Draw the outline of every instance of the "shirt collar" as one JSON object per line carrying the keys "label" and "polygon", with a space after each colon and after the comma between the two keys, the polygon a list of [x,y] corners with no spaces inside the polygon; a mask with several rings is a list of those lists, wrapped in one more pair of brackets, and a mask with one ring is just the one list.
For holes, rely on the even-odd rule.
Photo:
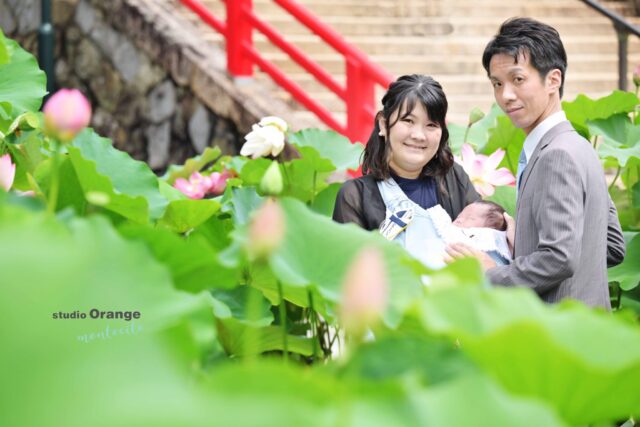
{"label": "shirt collar", "polygon": [[561,110],[552,114],[545,119],[534,128],[525,139],[523,146],[527,162],[529,161],[536,147],[544,135],[555,126],[560,123],[567,120],[565,112]]}

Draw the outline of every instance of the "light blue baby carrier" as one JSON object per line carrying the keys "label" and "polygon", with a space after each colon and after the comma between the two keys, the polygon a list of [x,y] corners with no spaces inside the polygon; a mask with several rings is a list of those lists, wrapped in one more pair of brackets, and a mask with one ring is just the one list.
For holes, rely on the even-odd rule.
{"label": "light blue baby carrier", "polygon": [[487,253],[499,265],[504,265],[510,262],[511,257],[506,238],[506,233],[488,228],[460,228],[453,225],[451,219],[443,208],[439,204],[426,210],[408,198],[393,178],[378,182],[378,187],[386,206],[386,217],[380,227],[380,233],[389,240],[394,240],[400,244],[413,256],[419,260],[426,266],[433,269],[441,268],[445,266],[444,258],[446,245],[456,242],[462,242]]}

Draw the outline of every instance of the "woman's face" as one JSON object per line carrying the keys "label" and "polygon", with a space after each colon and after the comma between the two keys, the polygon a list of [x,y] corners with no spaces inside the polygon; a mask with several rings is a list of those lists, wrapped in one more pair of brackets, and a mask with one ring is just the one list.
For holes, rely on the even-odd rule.
{"label": "woman's face", "polygon": [[405,178],[417,178],[426,164],[436,155],[441,138],[442,130],[439,124],[429,118],[426,110],[422,104],[416,103],[414,109],[405,117],[396,120],[401,109],[393,113],[390,118],[390,123],[395,123],[389,131],[389,135],[386,135],[386,125],[384,117],[379,119],[379,126],[386,142],[390,144],[390,152],[389,165],[398,176]]}

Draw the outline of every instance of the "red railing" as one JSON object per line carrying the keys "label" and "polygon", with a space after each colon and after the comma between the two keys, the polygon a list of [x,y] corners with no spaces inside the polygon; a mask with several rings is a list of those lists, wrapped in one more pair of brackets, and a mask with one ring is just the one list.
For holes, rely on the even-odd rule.
{"label": "red railing", "polygon": [[[235,77],[249,77],[253,75],[253,68],[255,64],[304,106],[314,113],[331,128],[343,134],[353,141],[366,142],[371,131],[376,108],[375,97],[375,85],[379,84],[385,88],[393,81],[393,76],[369,60],[365,54],[347,42],[334,30],[320,21],[313,14],[293,0],[273,0],[281,7],[337,51],[344,56],[346,72],[346,86],[341,85],[332,75],[312,60],[300,49],[288,41],[274,28],[255,14],[252,0],[222,0],[226,5],[226,22],[217,18],[199,0],[181,0],[181,2],[200,16],[203,21],[222,34],[226,38],[228,72]],[[253,45],[253,29],[258,30],[327,88],[346,103],[346,124],[341,124],[328,109],[310,97],[308,93],[274,64],[263,56]]]}

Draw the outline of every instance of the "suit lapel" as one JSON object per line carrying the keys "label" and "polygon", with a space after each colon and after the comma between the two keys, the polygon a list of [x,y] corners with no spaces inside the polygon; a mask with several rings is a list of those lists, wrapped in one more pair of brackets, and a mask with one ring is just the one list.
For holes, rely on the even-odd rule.
{"label": "suit lapel", "polygon": [[[556,136],[564,132],[573,130],[573,128],[568,121],[563,121],[552,128],[545,134],[535,148],[522,175],[519,193],[520,195],[524,194],[527,182],[535,167],[541,153],[553,140]],[[521,203],[517,203],[517,212],[519,212]],[[520,200],[519,196],[518,200]]]}

